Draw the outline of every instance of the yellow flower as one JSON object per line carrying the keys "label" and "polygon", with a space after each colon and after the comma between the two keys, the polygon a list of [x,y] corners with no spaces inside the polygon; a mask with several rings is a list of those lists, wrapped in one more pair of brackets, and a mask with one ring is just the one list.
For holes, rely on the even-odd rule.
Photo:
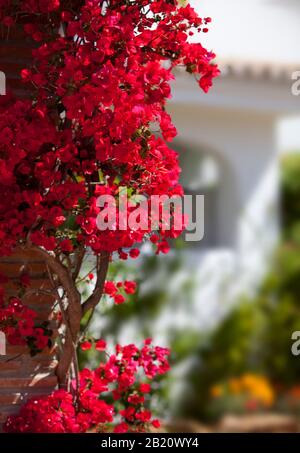
{"label": "yellow flower", "polygon": [[234,394],[240,394],[242,389],[241,381],[237,378],[231,378],[229,381],[228,385],[229,387],[229,391]]}
{"label": "yellow flower", "polygon": [[210,392],[212,397],[214,398],[218,398],[223,395],[224,391],[223,392],[223,387],[220,385],[216,385],[212,387],[211,386]]}
{"label": "yellow flower", "polygon": [[247,393],[249,393],[250,396],[258,401],[265,406],[269,407],[273,404],[275,397],[274,391],[268,379],[262,376],[251,374],[246,374],[241,378],[243,390]]}

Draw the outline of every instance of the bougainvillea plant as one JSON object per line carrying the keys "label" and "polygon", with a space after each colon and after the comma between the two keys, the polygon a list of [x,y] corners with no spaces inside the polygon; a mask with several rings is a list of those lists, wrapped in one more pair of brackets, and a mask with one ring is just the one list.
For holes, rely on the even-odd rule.
{"label": "bougainvillea plant", "polygon": [[[169,368],[168,360],[169,350],[165,348],[153,347],[149,338],[141,349],[131,344],[123,347],[117,345],[115,354],[111,355],[105,363],[101,363],[99,367],[93,371],[84,368],[79,375],[78,389],[75,402],[71,393],[62,389],[55,391],[49,396],[29,400],[21,409],[20,414],[8,418],[5,427],[6,432],[84,432],[93,429],[103,433],[109,425],[114,425],[114,432],[140,432],[150,425],[157,427],[161,426],[158,420],[152,418],[152,414],[145,406],[150,397],[151,389],[149,382],[157,376],[166,373]],[[105,340],[99,340],[95,346],[98,350],[106,349]],[[145,375],[142,379],[140,371]],[[70,384],[76,386],[75,382]]]}
{"label": "bougainvillea plant", "polygon": [[[0,191],[0,253],[7,256],[17,247],[35,250],[45,262],[59,303],[62,326],[62,351],[57,369],[58,382],[62,388],[49,397],[27,403],[19,417],[7,423],[7,430],[40,431],[76,431],[112,421],[113,407],[98,397],[112,384],[117,385],[113,393],[116,401],[125,398],[126,402],[118,429],[126,431],[135,421],[139,427],[151,420],[151,415],[143,406],[145,398],[134,377],[137,367],[142,367],[148,377],[167,371],[166,350],[154,349],[149,352],[147,344],[140,352],[135,346],[121,348],[94,372],[83,370],[77,380],[75,403],[72,389],[71,365],[76,359],[76,349],[81,342],[87,346],[83,333],[104,292],[114,298],[116,304],[124,303],[124,295],[135,292],[135,282],[105,282],[111,259],[137,258],[139,252],[136,245],[146,240],[152,241],[158,252],[168,252],[168,239],[181,234],[176,228],[163,229],[163,218],[157,218],[155,232],[152,223],[142,228],[113,228],[104,230],[98,229],[97,216],[106,206],[98,206],[98,196],[111,195],[118,203],[122,194],[130,200],[142,195],[148,199],[153,195],[182,195],[182,189],[178,182],[180,172],[177,155],[167,144],[176,136],[176,130],[166,109],[166,102],[171,96],[170,82],[174,79],[174,68],[180,66],[193,75],[206,93],[219,70],[213,62],[215,55],[190,38],[196,33],[206,33],[210,18],[201,19],[190,5],[183,6],[176,0],[0,0],[0,23],[8,32],[15,27],[22,27],[34,44],[32,52],[32,66],[22,69],[21,76],[24,84],[31,87],[32,99],[17,99],[9,95],[0,98]],[[16,344],[27,344],[35,352],[48,346],[47,327],[34,326],[34,314],[23,306],[21,299],[8,301],[3,295],[0,321],[2,330],[11,329],[9,338]],[[86,253],[92,251],[95,257],[95,269],[89,273],[91,292],[85,300],[78,289]],[[52,429],[46,426],[50,417]],[[164,365],[155,365],[156,359]]]}

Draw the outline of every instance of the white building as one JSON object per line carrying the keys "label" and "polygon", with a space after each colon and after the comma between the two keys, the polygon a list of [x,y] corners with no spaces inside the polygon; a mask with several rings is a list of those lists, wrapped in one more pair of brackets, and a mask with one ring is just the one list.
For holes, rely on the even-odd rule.
{"label": "white building", "polygon": [[[173,89],[173,99],[168,106],[179,133],[179,138],[175,145],[180,152],[183,171],[182,182],[189,193],[205,194],[205,238],[199,244],[191,243],[187,256],[187,270],[193,269],[196,273],[198,288],[194,305],[194,313],[187,314],[190,323],[205,325],[218,319],[239,294],[255,290],[266,269],[268,260],[278,238],[280,220],[278,211],[279,191],[278,165],[280,151],[287,147],[300,147],[300,98],[292,94],[292,74],[300,68],[300,50],[298,46],[300,35],[300,3],[292,0],[281,2],[274,0],[201,0],[191,2],[199,11],[201,16],[213,16],[213,25],[210,32],[204,38],[207,46],[217,52],[222,74],[209,94],[203,94],[197,86],[193,77],[185,73],[178,73]],[[178,324],[183,322],[183,314],[177,313]]]}

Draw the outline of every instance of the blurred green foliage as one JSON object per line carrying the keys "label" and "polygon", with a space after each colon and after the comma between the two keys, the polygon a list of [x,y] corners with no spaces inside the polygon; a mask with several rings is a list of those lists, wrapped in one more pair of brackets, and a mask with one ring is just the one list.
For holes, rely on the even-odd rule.
{"label": "blurred green foliage", "polygon": [[200,343],[197,352],[197,359],[188,376],[188,394],[184,396],[180,409],[187,416],[197,418],[209,418],[214,416],[211,410],[211,402],[210,389],[215,385],[231,377],[240,375],[246,372],[262,373],[270,379],[274,384],[286,387],[299,383],[300,377],[300,360],[291,354],[291,333],[300,329],[300,154],[294,154],[283,157],[281,168],[282,216],[283,227],[282,240],[274,254],[270,270],[264,280],[255,298],[240,301],[222,323]]}
{"label": "blurred green foliage", "polygon": [[298,153],[293,153],[291,154],[287,154],[282,158],[281,167],[281,185],[282,189],[281,194],[282,221],[284,238],[288,239],[294,238],[300,244],[300,201],[299,193],[300,195],[300,158]]}

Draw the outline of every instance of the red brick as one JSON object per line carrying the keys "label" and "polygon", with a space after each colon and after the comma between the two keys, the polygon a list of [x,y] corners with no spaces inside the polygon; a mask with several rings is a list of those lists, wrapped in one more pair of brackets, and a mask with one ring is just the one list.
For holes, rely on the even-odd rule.
{"label": "red brick", "polygon": [[20,404],[24,399],[24,398],[21,393],[13,393],[1,394],[0,392],[0,407],[4,405],[13,405]]}
{"label": "red brick", "polygon": [[8,378],[10,377],[0,378],[0,388],[8,389],[12,388],[13,390],[17,388],[22,389],[30,387],[45,388],[55,387],[57,384],[57,380],[56,376],[45,376],[42,374],[38,374],[28,378],[29,377]]}
{"label": "red brick", "polygon": [[[56,354],[56,347],[48,349],[34,357],[30,357],[27,347],[7,345],[7,355],[4,359],[13,359],[8,361],[0,359],[0,433],[2,429],[1,425],[9,415],[19,411],[21,400],[25,401],[30,396],[50,393],[58,383],[54,373],[57,365]],[[31,86],[21,83],[19,73],[21,69],[27,66],[31,59],[31,51],[37,44],[32,42],[28,37],[23,34],[21,27],[13,27],[7,39],[1,39],[0,52],[0,70],[6,74],[7,82],[7,90],[11,89],[17,96],[25,98],[30,96]],[[11,279],[7,286],[7,296],[17,295],[18,289],[17,283],[22,267],[27,264],[27,271],[31,277],[31,288],[44,289],[51,289],[51,284],[47,277],[46,266],[39,254],[31,250],[23,250],[19,249],[11,257],[0,257],[0,272],[6,273]],[[36,309],[40,320],[51,319],[51,309],[55,298],[43,295],[31,295],[26,301],[27,305]],[[53,335],[57,335],[57,329]]]}

